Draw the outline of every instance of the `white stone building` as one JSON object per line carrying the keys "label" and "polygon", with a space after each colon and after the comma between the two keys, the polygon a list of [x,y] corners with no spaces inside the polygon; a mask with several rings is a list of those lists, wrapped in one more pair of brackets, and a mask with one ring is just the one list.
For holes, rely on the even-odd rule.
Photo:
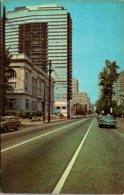
{"label": "white stone building", "polygon": [[[35,112],[39,111],[40,112],[44,112],[44,104],[45,106],[46,114],[48,111],[48,104],[49,98],[48,100],[49,94],[49,78],[48,74],[47,74],[36,66],[32,64],[31,60],[24,54],[16,54],[12,57],[10,65],[14,70],[14,72],[12,76],[9,80],[9,85],[13,87],[13,90],[7,94],[6,113],[30,112]],[[54,101],[53,103],[54,95],[53,93],[54,89],[54,83],[52,78],[51,80],[51,111],[52,113]]]}

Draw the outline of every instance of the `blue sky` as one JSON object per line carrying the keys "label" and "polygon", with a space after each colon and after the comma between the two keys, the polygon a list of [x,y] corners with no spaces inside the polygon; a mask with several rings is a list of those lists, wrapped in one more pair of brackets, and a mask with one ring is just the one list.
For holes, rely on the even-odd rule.
{"label": "blue sky", "polygon": [[73,28],[73,72],[73,78],[78,79],[79,83],[79,91],[87,92],[93,104],[98,98],[98,76],[99,72],[103,70],[105,60],[107,59],[111,61],[116,61],[120,68],[119,71],[124,70],[124,1],[120,1],[90,0],[3,0],[4,5],[7,7],[7,10],[11,10],[17,6],[36,5],[45,4],[56,3],[61,6],[61,5],[71,13]]}

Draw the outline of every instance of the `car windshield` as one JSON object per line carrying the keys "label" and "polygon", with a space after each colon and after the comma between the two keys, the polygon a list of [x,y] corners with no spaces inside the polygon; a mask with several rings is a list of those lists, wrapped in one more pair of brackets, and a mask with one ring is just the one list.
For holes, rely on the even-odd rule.
{"label": "car windshield", "polygon": [[113,120],[115,118],[113,116],[107,115],[106,116],[102,116],[102,119],[106,119]]}

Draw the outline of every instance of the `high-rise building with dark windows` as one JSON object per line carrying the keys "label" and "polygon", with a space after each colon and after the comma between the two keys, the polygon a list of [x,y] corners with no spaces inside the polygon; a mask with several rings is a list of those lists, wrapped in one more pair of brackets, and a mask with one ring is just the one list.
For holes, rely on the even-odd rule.
{"label": "high-rise building with dark windows", "polygon": [[[61,112],[65,111],[69,113],[69,108],[70,100],[72,97],[72,21],[70,13],[68,13],[68,10],[63,7],[58,6],[55,4],[51,4],[49,5],[30,6],[15,8],[14,10],[7,13],[7,28],[6,35],[7,39],[6,40],[7,45],[13,53],[18,53],[24,50],[23,49],[24,43],[26,47],[28,47],[26,41],[22,42],[20,32],[25,29],[23,28],[28,29],[27,25],[32,25],[32,30],[34,27],[34,23],[40,27],[40,23],[48,23],[48,61],[51,60],[52,68],[53,69],[52,74],[54,78],[55,84],[54,88],[55,100],[54,98],[55,103],[55,107],[58,107],[58,103],[60,106],[62,101],[62,108]],[[37,59],[34,59],[35,54],[32,54],[32,50],[28,53],[32,56],[35,61],[35,65]],[[33,35],[34,37],[36,36],[31,33],[29,29],[29,36]],[[29,45],[34,47],[33,43],[29,43]],[[43,50],[43,48],[45,47],[41,46]],[[28,35],[28,31],[26,34]],[[36,51],[36,47],[35,49],[35,53]],[[39,55],[39,53],[35,55]],[[24,41],[24,35],[23,38]],[[20,48],[19,46],[20,43]]]}
{"label": "high-rise building with dark windows", "polygon": [[20,24],[19,27],[19,40],[18,49],[19,53],[24,53],[32,60],[33,64],[37,65],[39,67],[46,72],[47,72],[48,64],[48,27],[47,23],[43,23],[37,22],[39,23],[32,23]]}

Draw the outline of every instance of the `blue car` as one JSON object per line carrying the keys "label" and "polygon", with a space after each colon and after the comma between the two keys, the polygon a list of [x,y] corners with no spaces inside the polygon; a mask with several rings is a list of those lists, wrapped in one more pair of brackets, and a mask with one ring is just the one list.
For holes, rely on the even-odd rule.
{"label": "blue car", "polygon": [[103,127],[109,127],[116,128],[117,124],[117,121],[113,116],[109,115],[103,115],[99,118],[98,123],[100,128]]}

